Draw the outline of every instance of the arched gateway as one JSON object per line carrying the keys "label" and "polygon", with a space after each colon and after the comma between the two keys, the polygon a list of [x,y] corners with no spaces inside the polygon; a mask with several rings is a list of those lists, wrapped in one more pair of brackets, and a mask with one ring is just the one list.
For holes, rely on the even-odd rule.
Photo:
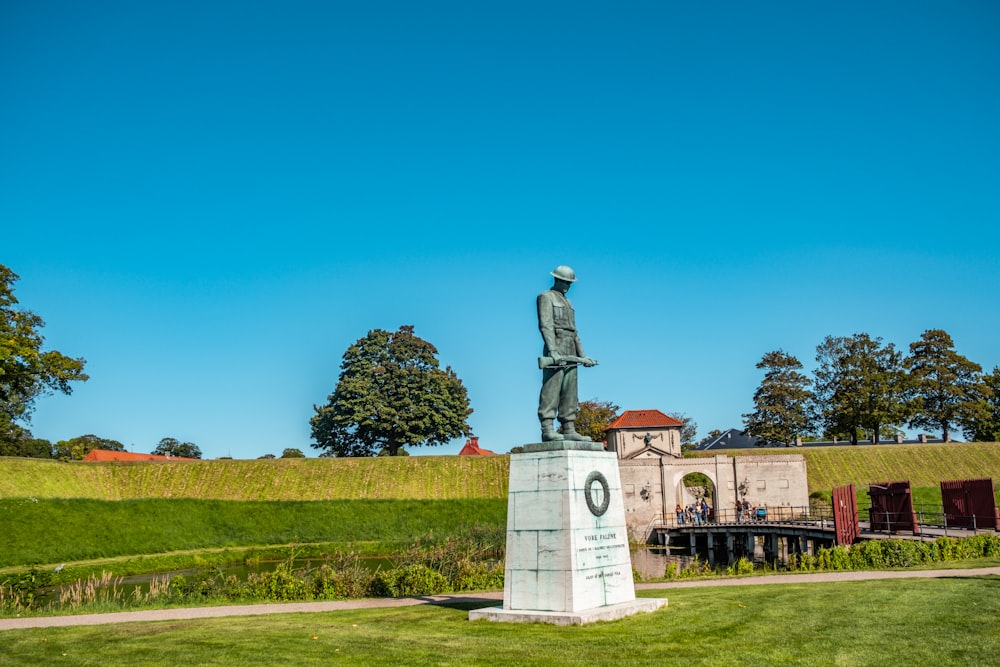
{"label": "arched gateway", "polygon": [[682,423],[656,410],[626,411],[608,429],[608,449],[617,452],[627,524],[632,541],[647,541],[654,527],[658,525],[671,525],[676,522],[675,508],[679,505],[686,507],[694,495],[685,490],[683,480],[688,474],[699,473],[707,478],[713,487],[706,500],[718,517],[734,510],[736,502],[745,498],[757,508],[808,507],[808,493],[805,458],[800,455],[750,455],[735,457],[723,455],[700,458],[680,458],[679,434]]}

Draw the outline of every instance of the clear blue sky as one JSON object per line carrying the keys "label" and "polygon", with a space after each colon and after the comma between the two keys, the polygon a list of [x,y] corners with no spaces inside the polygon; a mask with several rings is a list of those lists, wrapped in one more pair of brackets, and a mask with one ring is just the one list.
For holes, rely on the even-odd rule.
{"label": "clear blue sky", "polygon": [[[86,359],[90,382],[39,401],[31,429],[54,441],[92,432],[148,452],[165,436],[196,442],[206,457],[250,458],[296,446],[312,457],[308,419],[334,388],[345,348],[370,330],[412,324],[464,381],[475,411],[470,421],[483,446],[500,452],[537,439],[538,337],[533,304],[556,264],[571,264],[580,279],[570,292],[587,352],[602,364],[581,374],[581,397],[614,401],[623,408],[687,413],[700,431],[740,426],[762,374],[753,366],[766,351],[782,348],[812,368],[816,345],[827,335],[871,334],[904,349],[929,327],[947,330],[961,353],[989,369],[1000,363],[1000,3],[982,2],[450,2],[61,2],[6,0],[0,11],[0,260],[21,276],[15,295],[46,320],[46,347]],[[413,453],[455,454],[462,442]]]}

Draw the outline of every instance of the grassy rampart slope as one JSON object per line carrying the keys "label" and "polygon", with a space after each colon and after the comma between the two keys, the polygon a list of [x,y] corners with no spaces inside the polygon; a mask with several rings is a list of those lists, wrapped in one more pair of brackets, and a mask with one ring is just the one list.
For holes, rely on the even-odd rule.
{"label": "grassy rampart slope", "polygon": [[937,487],[942,480],[958,480],[974,478],[992,477],[995,482],[1000,482],[1000,443],[954,443],[938,445],[906,445],[773,448],[722,451],[709,454],[750,455],[799,454],[806,458],[809,491],[829,491],[838,486],[852,483],[858,486],[881,482],[910,480],[912,487]]}
{"label": "grassy rampart slope", "polygon": [[0,497],[77,498],[120,500],[143,498],[191,498],[245,501],[285,500],[427,499],[506,498],[509,457],[489,457],[431,456],[334,459],[219,460],[194,462],[64,463],[34,459],[0,458]]}
{"label": "grassy rampart slope", "polygon": [[[36,459],[0,458],[0,497],[73,498],[120,500],[144,498],[230,500],[234,501],[398,499],[432,500],[506,498],[510,457],[429,456],[423,457],[324,459],[226,460],[192,462],[90,463],[63,463]],[[906,445],[740,450],[719,453],[742,456],[785,454],[800,454],[806,458],[810,491],[827,490],[849,482],[859,486],[877,482],[909,480],[914,487],[935,487],[943,480],[989,477],[1000,482],[1000,442],[939,445]]]}

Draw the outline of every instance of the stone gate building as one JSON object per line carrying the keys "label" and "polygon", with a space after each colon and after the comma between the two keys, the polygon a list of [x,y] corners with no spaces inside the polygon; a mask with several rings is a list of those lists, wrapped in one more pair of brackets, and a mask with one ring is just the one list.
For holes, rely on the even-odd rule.
{"label": "stone gate building", "polygon": [[607,433],[607,449],[618,455],[627,524],[633,541],[646,541],[655,525],[671,525],[675,520],[674,510],[677,505],[686,506],[695,500],[682,481],[690,473],[700,473],[709,479],[710,488],[705,490],[707,500],[718,517],[734,512],[736,501],[745,498],[756,507],[764,507],[771,515],[794,511],[809,505],[805,458],[800,455],[752,455],[733,457],[723,455],[701,458],[681,458],[680,433],[683,423],[657,410],[626,411],[609,426]]}

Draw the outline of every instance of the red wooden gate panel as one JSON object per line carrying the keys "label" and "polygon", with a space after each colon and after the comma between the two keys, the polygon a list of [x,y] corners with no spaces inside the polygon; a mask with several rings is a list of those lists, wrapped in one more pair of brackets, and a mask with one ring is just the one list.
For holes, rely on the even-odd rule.
{"label": "red wooden gate panel", "polygon": [[909,481],[902,482],[890,482],[870,485],[868,492],[872,503],[870,513],[871,531],[880,531],[897,532],[903,530],[912,532],[916,534],[920,532],[919,526],[913,507],[910,485]]}
{"label": "red wooden gate panel", "polygon": [[941,481],[940,485],[945,516],[948,526],[968,528],[1000,530],[1000,514],[997,507],[991,478],[954,481]]}
{"label": "red wooden gate panel", "polygon": [[833,509],[836,540],[836,545],[849,545],[855,542],[860,532],[855,485],[847,485],[833,489]]}

